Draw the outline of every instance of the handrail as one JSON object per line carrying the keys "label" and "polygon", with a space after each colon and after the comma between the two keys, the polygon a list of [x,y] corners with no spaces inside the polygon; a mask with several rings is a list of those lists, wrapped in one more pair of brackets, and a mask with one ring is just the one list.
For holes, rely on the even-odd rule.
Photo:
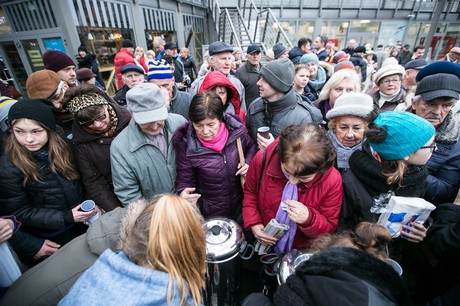
{"label": "handrail", "polygon": [[[241,48],[242,44],[241,37],[246,34],[240,33],[244,31],[247,35],[250,43],[260,42],[261,46],[265,51],[269,48],[278,43],[282,43],[289,48],[293,48],[293,45],[280,23],[270,8],[258,9],[253,0],[238,0],[236,9],[239,29],[235,29],[232,18],[228,8],[221,8],[217,0],[210,0],[209,4],[213,4],[213,10],[212,14],[214,19],[216,30],[219,40],[233,44]],[[243,27],[240,29],[240,21]]]}
{"label": "handrail", "polygon": [[[275,21],[275,25],[276,23],[278,26],[279,33],[278,34],[278,38],[279,38],[280,33],[288,44],[290,48],[293,48],[292,42],[290,40],[287,36],[284,30],[281,25],[278,21],[276,17],[273,13],[271,9],[272,8],[268,8],[269,13]],[[277,43],[279,40],[279,39],[277,39]]]}
{"label": "handrail", "polygon": [[[230,40],[230,44],[233,44],[233,38],[235,39],[237,48],[238,47],[241,48],[241,44],[239,39],[237,35],[235,34],[237,33],[235,29],[231,18],[227,8],[225,8],[225,11],[224,11],[226,19],[227,19],[231,29]],[[226,24],[225,22],[224,27]],[[225,30],[225,27],[224,28]]]}
{"label": "handrail", "polygon": [[250,20],[249,18],[249,22],[247,27],[244,19],[241,13],[241,11],[239,7],[237,7],[238,15],[238,17],[240,21],[243,26],[245,33],[249,39],[249,43],[252,44],[253,44],[254,41],[249,33],[248,25],[249,27],[250,25]]}

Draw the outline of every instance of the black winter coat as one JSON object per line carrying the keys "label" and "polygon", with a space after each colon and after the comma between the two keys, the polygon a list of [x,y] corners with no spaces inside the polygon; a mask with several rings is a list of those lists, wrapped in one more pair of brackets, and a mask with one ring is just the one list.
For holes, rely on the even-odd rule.
{"label": "black winter coat", "polygon": [[321,305],[325,306],[346,305],[364,306],[377,305],[388,306],[393,305],[409,305],[407,289],[398,274],[385,262],[357,249],[337,247],[325,250],[314,255],[308,260],[300,264],[296,269],[295,274],[288,277],[287,282],[278,288],[274,297],[274,305],[278,306],[285,305]]}
{"label": "black winter coat", "polygon": [[114,188],[112,182],[110,155],[110,147],[113,140],[129,123],[131,116],[128,110],[114,103],[109,104],[114,108],[118,118],[118,123],[113,137],[91,134],[87,132],[75,121],[72,128],[73,134],[73,140],[75,151],[75,157],[81,176],[81,180],[84,185],[87,197],[95,201],[100,207],[106,211],[112,210],[120,206],[120,203],[114,192]]}
{"label": "black winter coat", "polygon": [[[72,235],[68,235],[74,222],[71,209],[83,201],[83,190],[78,180],[69,180],[61,175],[51,171],[47,158],[43,159],[34,158],[42,177],[42,181],[29,180],[24,184],[24,179],[23,175],[15,165],[4,155],[0,157],[0,192],[0,215],[15,215],[18,220],[22,223],[21,230],[30,234],[25,239],[30,239],[31,248],[35,248],[42,245],[44,238],[63,244],[73,239]],[[54,236],[51,235],[62,231],[62,233]],[[22,244],[27,242],[23,239]]]}
{"label": "black winter coat", "polygon": [[201,194],[200,205],[205,218],[218,216],[232,218],[236,218],[241,211],[243,193],[239,176],[235,176],[239,162],[239,157],[237,149],[236,140],[241,138],[246,163],[249,164],[256,152],[256,145],[248,134],[244,126],[231,115],[225,114],[223,120],[229,131],[229,137],[221,154],[203,146],[197,138],[192,125],[188,122],[181,126],[175,133],[173,139],[173,144],[176,150],[177,166],[176,189],[179,194],[185,187],[196,187],[196,193]]}
{"label": "black winter coat", "polygon": [[429,172],[425,166],[409,166],[403,178],[403,187],[399,187],[398,184],[388,185],[386,181],[387,177],[381,173],[385,170],[379,162],[373,157],[368,143],[364,142],[362,151],[357,151],[352,154],[349,160],[350,169],[345,170],[342,175],[343,185],[343,199],[339,222],[339,230],[342,231],[346,229],[354,230],[357,224],[362,221],[377,222],[379,215],[370,213],[370,209],[374,202],[373,198],[392,189],[397,196],[416,197],[423,197],[426,187],[426,180]]}

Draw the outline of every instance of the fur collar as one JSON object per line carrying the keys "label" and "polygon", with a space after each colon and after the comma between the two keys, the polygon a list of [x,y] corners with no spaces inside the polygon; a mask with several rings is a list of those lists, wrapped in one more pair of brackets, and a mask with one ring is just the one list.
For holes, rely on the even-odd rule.
{"label": "fur collar", "polygon": [[356,249],[350,248],[335,247],[330,249],[324,250],[316,254],[311,258],[299,266],[296,270],[296,275],[302,278],[312,275],[319,275],[336,270],[342,270],[355,276],[372,285],[384,294],[385,296],[399,305],[407,305],[407,290],[405,284],[396,272],[386,263],[365,252]]}
{"label": "fur collar", "polygon": [[455,119],[452,111],[450,111],[442,123],[438,127],[436,130],[436,134],[435,138],[436,142],[444,144],[453,144],[457,142],[458,141],[459,133],[459,125],[457,121]]}
{"label": "fur collar", "polygon": [[127,240],[128,234],[133,227],[135,222],[141,213],[149,204],[145,199],[141,199],[130,203],[126,209],[126,214],[122,221],[122,224],[120,230],[120,239],[118,249],[123,250],[129,249],[129,243]]}

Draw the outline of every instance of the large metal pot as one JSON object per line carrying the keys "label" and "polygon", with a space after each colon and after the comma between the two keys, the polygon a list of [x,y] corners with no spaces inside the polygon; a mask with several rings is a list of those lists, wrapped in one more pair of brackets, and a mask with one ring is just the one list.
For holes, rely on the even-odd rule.
{"label": "large metal pot", "polygon": [[293,250],[285,254],[275,265],[275,272],[277,276],[278,282],[280,285],[286,282],[287,278],[294,273],[296,268],[302,263],[310,259],[313,254],[309,253],[303,253],[297,250]]}
{"label": "large metal pot", "polygon": [[232,220],[227,218],[211,218],[203,226],[205,230],[206,242],[206,258],[208,265],[208,269],[206,277],[206,291],[204,295],[204,301],[205,305],[231,305],[236,303],[235,294],[239,286],[239,272],[237,260],[238,256],[245,260],[250,259],[254,252],[254,247],[246,242],[243,231],[239,224]]}

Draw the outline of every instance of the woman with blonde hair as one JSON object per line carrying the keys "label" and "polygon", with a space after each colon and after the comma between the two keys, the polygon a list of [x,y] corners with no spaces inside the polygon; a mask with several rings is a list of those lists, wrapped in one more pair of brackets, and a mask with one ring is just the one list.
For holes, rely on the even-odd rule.
{"label": "woman with blonde hair", "polygon": [[116,253],[109,249],[105,251],[97,261],[82,275],[59,305],[75,305],[91,303],[97,305],[201,305],[201,291],[204,286],[204,277],[206,270],[205,255],[206,245],[204,231],[202,227],[203,221],[195,206],[191,205],[176,195],[166,194],[154,198],[140,210],[138,217],[130,224],[125,223],[121,232],[120,252]]}
{"label": "woman with blonde hair", "polygon": [[0,159],[0,204],[0,215],[6,216],[13,215],[22,223],[21,229],[27,234],[23,245],[28,247],[21,259],[31,265],[57,251],[59,247],[85,232],[87,227],[81,224],[95,214],[96,210],[86,212],[80,211],[83,192],[79,180],[79,176],[72,157],[71,150],[65,141],[56,131],[56,125],[52,108],[48,100],[40,99],[22,99],[11,107],[8,114],[11,127],[5,141],[4,153]]}
{"label": "woman with blonde hair", "polygon": [[147,62],[148,64],[149,60],[146,55],[143,48],[141,47],[136,47],[134,53],[134,57],[136,64],[142,68],[146,74],[148,71]]}
{"label": "woman with blonde hair", "polygon": [[327,123],[329,120],[326,115],[334,106],[336,100],[342,95],[346,93],[356,92],[360,92],[360,78],[358,74],[354,70],[348,69],[343,69],[334,73],[331,77],[326,83],[322,89],[317,101],[314,104],[321,112],[326,123],[323,127],[327,129]]}

